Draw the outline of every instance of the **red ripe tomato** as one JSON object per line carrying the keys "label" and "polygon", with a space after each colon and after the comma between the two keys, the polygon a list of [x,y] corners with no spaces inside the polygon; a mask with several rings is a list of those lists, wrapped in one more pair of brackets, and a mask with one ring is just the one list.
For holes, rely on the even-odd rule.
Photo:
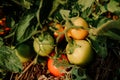
{"label": "red ripe tomato", "polygon": [[67,55],[61,55],[61,57],[57,59],[51,58],[48,59],[48,64],[47,62],[48,69],[52,75],[57,76],[55,77],[59,77],[64,76],[65,72],[64,74],[65,70],[66,67],[62,65],[63,61],[68,61],[67,57],[65,56]]}
{"label": "red ripe tomato", "polygon": [[9,27],[5,27],[4,29],[5,31],[9,31],[11,29]]}

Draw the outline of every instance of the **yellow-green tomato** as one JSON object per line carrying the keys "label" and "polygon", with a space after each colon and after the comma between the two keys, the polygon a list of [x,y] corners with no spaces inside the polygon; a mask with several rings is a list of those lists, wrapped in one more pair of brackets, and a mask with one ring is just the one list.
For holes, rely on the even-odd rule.
{"label": "yellow-green tomato", "polygon": [[51,53],[54,48],[54,40],[52,36],[48,33],[44,33],[40,34],[36,39],[35,37],[33,44],[35,52],[41,56],[44,56],[42,57],[47,56]]}
{"label": "yellow-green tomato", "polygon": [[22,63],[29,61],[29,60],[35,56],[35,55],[32,45],[26,44],[27,43],[23,43],[19,45],[15,48],[15,52],[17,56],[20,60]]}
{"label": "yellow-green tomato", "polygon": [[73,64],[80,65],[84,65],[88,63],[91,59],[93,55],[92,54],[92,49],[90,43],[85,40],[74,40],[72,46],[71,44],[67,44],[66,49],[67,56],[70,63]]}
{"label": "yellow-green tomato", "polygon": [[85,20],[81,17],[72,17],[71,20],[74,26],[79,26],[80,28],[80,26],[84,28],[85,29],[87,29],[89,26]]}

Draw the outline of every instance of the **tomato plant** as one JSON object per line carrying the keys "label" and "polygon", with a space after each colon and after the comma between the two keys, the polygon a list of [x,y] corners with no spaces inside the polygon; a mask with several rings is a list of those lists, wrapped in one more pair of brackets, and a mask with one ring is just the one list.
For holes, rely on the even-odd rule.
{"label": "tomato plant", "polygon": [[[16,79],[21,80],[36,80],[34,79],[42,80],[46,79],[53,80],[84,80],[82,79],[89,80],[119,80],[119,68],[120,66],[119,61],[119,57],[120,47],[119,49],[120,41],[120,11],[119,0],[49,0],[49,5],[47,0],[0,0],[0,76],[3,80],[7,80],[11,79],[12,80]],[[66,72],[66,67],[64,62],[70,63],[66,66],[70,66],[72,71]],[[35,59],[32,55],[28,55],[32,53],[32,47],[35,52]],[[48,55],[54,50],[55,55]],[[67,57],[67,61],[63,56],[63,55],[58,53],[62,53]],[[29,45],[25,45],[27,41],[30,41]],[[11,49],[14,44],[15,48]],[[24,61],[27,63],[20,63]],[[92,59],[92,63],[89,63],[91,60]],[[36,64],[32,63],[36,62]],[[86,65],[88,66],[81,66]]]}

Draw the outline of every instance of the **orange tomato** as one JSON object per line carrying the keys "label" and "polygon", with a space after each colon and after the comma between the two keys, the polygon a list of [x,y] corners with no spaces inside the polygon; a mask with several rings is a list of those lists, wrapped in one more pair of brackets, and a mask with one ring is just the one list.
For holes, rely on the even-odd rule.
{"label": "orange tomato", "polygon": [[72,39],[80,40],[85,39],[88,35],[89,34],[88,30],[83,29],[79,28],[80,29],[72,28],[74,29],[70,29],[67,33],[67,36],[70,37],[74,38]]}
{"label": "orange tomato", "polygon": [[62,25],[59,23],[50,22],[49,25],[50,26],[56,29],[54,32],[54,37],[57,38],[59,37],[58,43],[59,42],[63,40],[65,35],[64,34],[60,34],[64,31],[64,29],[63,25]]}
{"label": "orange tomato", "polygon": [[[66,33],[67,33],[67,36],[77,40],[81,40],[86,38],[87,37],[89,33],[87,29],[89,28],[87,27],[89,27],[87,23],[83,18],[79,17],[74,17],[70,19],[73,24],[74,25],[67,25],[68,24],[70,23],[66,23],[66,25],[65,30],[66,29],[70,26],[74,26],[72,28],[68,29]],[[79,27],[81,28],[76,28]]]}
{"label": "orange tomato", "polygon": [[4,35],[4,34],[3,30],[1,33],[0,31],[0,35]]}
{"label": "orange tomato", "polygon": [[64,29],[62,25],[58,23],[55,25],[55,29],[56,28],[58,29],[54,32],[54,36],[56,39],[59,35],[60,36],[59,41],[59,42],[63,40],[65,35],[63,34],[59,34],[64,31]]}

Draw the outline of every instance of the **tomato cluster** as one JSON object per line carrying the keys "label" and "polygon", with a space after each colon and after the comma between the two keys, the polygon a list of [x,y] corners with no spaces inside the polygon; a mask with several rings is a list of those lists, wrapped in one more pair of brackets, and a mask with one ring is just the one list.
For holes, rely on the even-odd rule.
{"label": "tomato cluster", "polygon": [[91,60],[92,56],[92,48],[90,42],[86,41],[88,40],[86,39],[89,34],[89,26],[85,20],[83,18],[79,17],[74,17],[70,19],[72,23],[71,25],[68,21],[66,24],[67,28],[66,26],[67,33],[67,37],[70,38],[66,47],[66,51],[67,57],[69,61],[71,64],[80,65],[84,65],[86,64]]}
{"label": "tomato cluster", "polygon": [[[48,58],[47,62],[47,66],[50,73],[55,76],[59,77],[64,76],[64,74],[67,72],[65,71],[68,66],[62,65],[65,64],[84,65],[88,63],[91,60],[92,56],[92,49],[91,45],[86,39],[89,34],[88,28],[89,30],[89,25],[87,23],[83,18],[79,17],[74,17],[70,19],[72,23],[66,22],[64,25],[57,22],[50,22],[48,26],[49,29],[47,29],[44,31],[35,35],[34,37],[33,44],[33,48],[35,52],[38,55],[42,57],[46,57]],[[29,46],[28,49],[25,51],[29,51],[27,52],[22,51],[21,53],[21,48],[18,48],[21,46],[16,47],[17,51],[18,51],[17,54],[21,61],[24,62],[25,59],[25,62],[29,60],[30,57],[28,56],[30,52],[31,48]],[[63,50],[63,45],[62,47],[61,45],[62,49],[60,52],[58,45],[63,44],[66,40],[66,44]],[[24,57],[23,60],[21,60],[22,58],[19,57]],[[52,34],[50,33],[49,32],[53,31],[52,32]],[[23,45],[26,46],[27,49],[27,45]],[[24,54],[28,54],[27,56]],[[18,54],[19,51],[19,56]],[[50,30],[48,31],[46,30]],[[63,52],[64,51],[66,52]]]}
{"label": "tomato cluster", "polygon": [[[67,42],[68,43],[65,48],[66,48],[65,50],[66,54],[64,54],[64,58],[60,53],[56,54],[54,51],[54,56],[52,55],[51,54],[47,62],[48,66],[48,69],[52,75],[53,74],[55,76],[61,77],[60,76],[64,75],[63,70],[65,70],[65,67],[61,65],[62,66],[56,66],[56,61],[60,63],[62,63],[60,62],[64,60],[64,59],[71,64],[80,65],[84,65],[88,63],[89,63],[89,62],[92,58],[92,49],[91,45],[86,39],[89,34],[89,26],[85,20],[83,18],[79,17],[74,17],[70,19],[72,23],[66,22],[64,25],[57,22],[51,22],[49,23],[49,27],[52,27],[53,33],[54,39],[55,37],[56,42],[61,43],[65,39]],[[61,55],[61,57],[59,57],[54,59],[55,55]],[[67,40],[68,37],[68,42]]]}

